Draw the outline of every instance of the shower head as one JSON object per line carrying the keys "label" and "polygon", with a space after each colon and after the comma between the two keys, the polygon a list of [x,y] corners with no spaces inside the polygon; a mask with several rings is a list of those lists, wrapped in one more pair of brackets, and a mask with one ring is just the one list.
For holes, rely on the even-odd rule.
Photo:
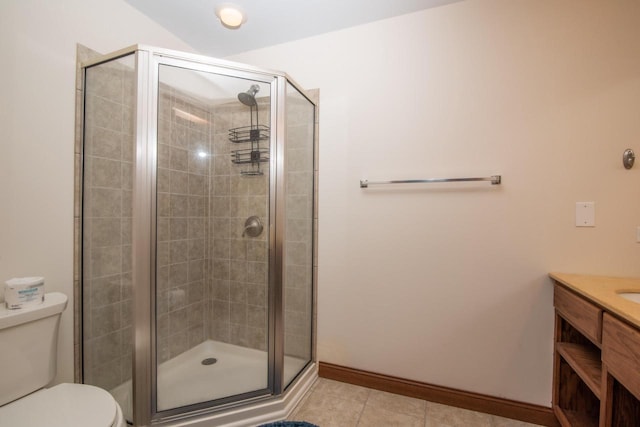
{"label": "shower head", "polygon": [[246,92],[242,92],[238,94],[239,101],[245,105],[250,106],[256,106],[257,104],[255,97],[256,94],[260,89],[259,85],[253,84]]}

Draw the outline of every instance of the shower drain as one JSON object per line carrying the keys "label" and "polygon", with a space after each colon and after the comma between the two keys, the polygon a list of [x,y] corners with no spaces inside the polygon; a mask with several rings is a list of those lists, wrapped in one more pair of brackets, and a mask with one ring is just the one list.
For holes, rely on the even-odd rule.
{"label": "shower drain", "polygon": [[212,358],[206,358],[203,360],[201,361],[202,365],[211,365],[216,363],[218,359],[210,357]]}

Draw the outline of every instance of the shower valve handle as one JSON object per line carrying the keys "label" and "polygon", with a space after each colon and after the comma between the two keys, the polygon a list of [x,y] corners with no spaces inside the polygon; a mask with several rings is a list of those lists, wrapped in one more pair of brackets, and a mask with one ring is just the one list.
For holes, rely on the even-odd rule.
{"label": "shower valve handle", "polygon": [[261,234],[263,230],[263,226],[258,216],[250,216],[245,222],[245,226],[242,235],[243,238],[246,235],[250,237],[256,237]]}

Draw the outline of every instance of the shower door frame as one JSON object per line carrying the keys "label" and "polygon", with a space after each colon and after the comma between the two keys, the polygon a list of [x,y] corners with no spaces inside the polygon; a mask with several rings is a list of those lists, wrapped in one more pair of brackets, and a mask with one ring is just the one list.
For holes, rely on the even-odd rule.
{"label": "shower door frame", "polygon": [[[286,84],[291,84],[316,108],[315,104],[287,74],[203,56],[143,45],[134,45],[83,63],[83,69],[133,54],[135,58],[136,101],[135,110],[135,149],[133,193],[132,244],[133,265],[132,270],[134,311],[133,320],[134,338],[132,379],[133,395],[133,421],[136,426],[159,425],[173,420],[204,416],[239,407],[253,401],[260,402],[282,395],[288,385],[284,385],[284,260],[286,188],[285,159],[285,138]],[[217,400],[213,407],[209,401],[157,412],[156,355],[156,299],[156,208],[159,69],[160,65],[177,66],[191,70],[221,74],[270,84],[270,154],[268,246],[269,250],[268,299],[268,387],[264,389]],[[307,376],[315,367],[316,349],[312,344],[310,361],[296,376]],[[311,274],[312,306],[315,311],[315,275]],[[315,342],[315,319],[310,326],[311,343]],[[313,187],[317,185],[314,172]],[[314,139],[313,157],[316,152]]]}
{"label": "shower door frame", "polygon": [[[157,420],[170,420],[188,413],[198,414],[211,408],[209,401],[163,411],[157,409],[157,364],[155,291],[156,287],[156,224],[157,218],[156,205],[158,121],[159,71],[161,65],[178,67],[196,71],[207,72],[271,84],[270,110],[275,111],[278,99],[278,78],[272,73],[249,71],[243,68],[197,56],[178,54],[168,51],[137,49],[137,57],[141,66],[138,70],[138,122],[148,129],[146,136],[138,133],[137,145],[139,154],[146,150],[147,157],[139,156],[137,160],[136,185],[134,192],[150,191],[150,197],[139,198],[150,203],[139,211],[148,213],[151,224],[138,224],[142,233],[150,232],[149,239],[136,239],[136,228],[134,224],[134,254],[136,254],[135,242],[148,242],[150,248],[144,248],[150,255],[150,275],[148,282],[137,282],[138,274],[146,276],[147,272],[133,266],[134,283],[148,283],[148,286],[135,286],[141,295],[135,298],[136,316],[144,316],[151,328],[144,332],[150,341],[148,347],[141,349],[138,359],[138,345],[134,351],[136,366],[142,366],[149,381],[138,381],[134,395],[138,398],[134,405],[134,419],[136,424],[146,425]],[[269,268],[270,274],[268,287],[269,305],[267,326],[268,342],[268,356],[267,389],[254,391],[223,399],[214,407],[218,410],[240,403],[281,393],[275,383],[276,372],[282,372],[282,367],[274,353],[278,345],[275,340],[278,323],[282,323],[282,317],[277,315],[276,301],[281,282],[271,272],[277,271],[275,260],[282,257],[282,243],[278,246],[274,221],[276,217],[274,181],[279,181],[277,171],[281,170],[277,154],[282,151],[279,146],[284,142],[278,140],[276,118],[271,113],[270,126],[276,130],[270,137],[271,164],[269,204],[270,213],[269,224]],[[150,420],[140,419],[138,414],[150,414]],[[142,219],[145,215],[136,213],[134,204],[134,218]],[[136,330],[140,320],[136,319]]]}

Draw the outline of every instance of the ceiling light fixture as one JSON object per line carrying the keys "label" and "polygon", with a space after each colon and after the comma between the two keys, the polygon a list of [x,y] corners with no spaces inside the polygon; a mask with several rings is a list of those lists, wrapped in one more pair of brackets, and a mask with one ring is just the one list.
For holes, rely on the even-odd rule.
{"label": "ceiling light fixture", "polygon": [[239,7],[233,4],[228,3],[224,3],[216,6],[216,15],[220,20],[223,26],[230,29],[236,29],[246,22],[246,16]]}

